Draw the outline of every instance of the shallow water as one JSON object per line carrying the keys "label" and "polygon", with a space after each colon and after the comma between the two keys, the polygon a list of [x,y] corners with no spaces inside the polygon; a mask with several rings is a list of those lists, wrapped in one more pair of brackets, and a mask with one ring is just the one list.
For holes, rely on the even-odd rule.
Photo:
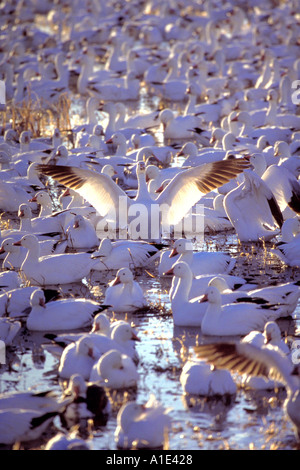
{"label": "shallow water", "polygon": [[[141,342],[136,344],[140,359],[138,369],[140,376],[137,390],[125,395],[121,393],[110,395],[114,403],[113,412],[105,427],[93,429],[92,449],[115,449],[113,436],[116,426],[116,413],[124,400],[135,399],[139,402],[146,402],[152,392],[167,407],[171,407],[172,428],[169,436],[168,449],[184,450],[203,449],[296,449],[297,445],[290,422],[286,418],[282,409],[285,392],[246,392],[239,388],[236,396],[208,400],[198,397],[187,397],[183,395],[179,379],[182,367],[194,345],[219,338],[202,338],[200,328],[188,328],[174,327],[167,293],[171,280],[157,277],[157,266],[147,266],[147,270],[136,270],[136,278],[143,288],[150,303],[150,309],[138,314],[116,315],[115,319],[124,318],[134,323]],[[25,330],[19,343],[7,356],[7,364],[0,369],[0,392],[31,389],[38,390],[50,389],[62,390],[57,378],[58,359],[40,345],[46,342],[43,333],[31,333]],[[263,247],[256,246],[253,255],[253,246],[241,248],[237,243],[233,243],[236,236],[232,235],[227,242],[218,246],[218,237],[222,240],[222,236],[207,237],[211,248],[220,249],[239,256],[233,273],[238,275],[244,272],[255,275],[261,285],[266,284],[267,276],[275,283],[300,278],[299,273],[295,274],[290,268],[285,268],[275,259],[270,257]],[[102,300],[106,282],[114,277],[113,273],[97,274],[84,283],[63,287],[65,293],[93,296]],[[299,326],[300,303],[294,314],[294,319],[285,319],[278,322],[289,340],[293,337],[295,328]],[[42,441],[26,444],[25,448],[39,448],[44,445],[46,439],[55,433],[55,428],[61,429],[61,422],[56,418],[53,426]],[[265,258],[266,268],[262,270],[262,265],[253,260],[260,261]],[[236,375],[237,384],[240,378]]]}

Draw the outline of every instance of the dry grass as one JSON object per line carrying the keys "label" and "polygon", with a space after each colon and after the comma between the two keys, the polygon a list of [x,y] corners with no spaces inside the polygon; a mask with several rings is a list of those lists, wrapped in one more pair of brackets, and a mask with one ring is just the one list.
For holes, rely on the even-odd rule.
{"label": "dry grass", "polygon": [[31,131],[34,138],[50,136],[54,128],[58,128],[62,135],[68,133],[71,127],[70,114],[71,101],[67,93],[61,93],[51,102],[42,99],[34,93],[28,88],[27,97],[22,102],[15,104],[12,101],[7,104],[6,109],[2,114],[2,127],[4,129],[10,126],[20,134],[23,131]]}

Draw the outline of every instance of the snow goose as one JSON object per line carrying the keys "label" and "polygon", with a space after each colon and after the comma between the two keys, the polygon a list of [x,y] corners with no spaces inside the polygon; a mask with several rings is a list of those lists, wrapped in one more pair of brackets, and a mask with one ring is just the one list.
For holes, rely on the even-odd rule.
{"label": "snow goose", "polygon": [[84,328],[92,325],[94,316],[100,311],[102,310],[100,305],[96,302],[89,299],[80,299],[76,298],[60,299],[46,303],[45,300],[45,296],[42,290],[38,289],[32,293],[30,300],[31,309],[26,321],[27,329],[31,331],[68,330]]}
{"label": "snow goose", "polygon": [[93,84],[92,86],[88,86],[88,91],[90,95],[95,97],[104,101],[135,101],[139,98],[140,86],[140,80],[136,76],[135,72],[131,71],[125,76],[125,81],[124,86],[112,83],[107,83]]}
{"label": "snow goose", "polygon": [[[27,250],[23,247],[16,245],[16,240],[13,238],[7,238],[3,240],[0,249],[0,254],[5,253],[5,257],[2,264],[2,269],[10,269],[19,270],[23,263],[26,256]],[[58,242],[55,240],[50,239],[48,240],[38,241],[39,244],[40,254],[42,256],[50,255],[55,253],[55,248]],[[65,249],[64,247],[62,253]]]}
{"label": "snow goose", "polygon": [[117,416],[117,426],[115,432],[115,438],[116,444],[119,449],[143,448],[163,448],[166,436],[171,426],[171,420],[168,414],[170,410],[166,410],[157,400],[154,395],[151,395],[148,401],[145,405],[139,404],[135,402],[128,402],[121,407]]}
{"label": "snow goose", "polygon": [[135,311],[148,305],[142,289],[138,283],[134,279],[132,271],[128,268],[122,268],[117,271],[115,279],[110,284],[105,293],[104,304],[109,305],[114,312],[123,312],[123,313]]}
{"label": "snow goose", "polygon": [[5,271],[0,273],[0,288],[4,291],[5,291],[21,287],[21,279],[16,271]]}
{"label": "snow goose", "polygon": [[285,384],[287,395],[284,405],[284,411],[292,423],[295,429],[296,438],[300,440],[299,409],[299,403],[300,399],[299,388],[299,369],[294,365],[287,356],[275,346],[269,345],[258,346],[241,341],[229,343],[228,342],[214,343],[197,346],[195,350],[197,356],[204,359],[218,368],[223,368],[241,373],[246,373],[250,375],[263,377],[281,381]]}
{"label": "snow goose", "polygon": [[243,289],[233,291],[229,288],[226,280],[221,276],[216,276],[209,281],[207,285],[217,287],[221,294],[222,305],[223,304],[238,302],[252,302],[261,305],[268,304],[280,307],[281,316],[287,316],[292,314],[296,308],[298,300],[300,296],[300,288],[297,284],[297,282],[292,282],[248,290],[249,291],[243,291]]}
{"label": "snow goose", "polygon": [[66,253],[51,255],[40,257],[39,243],[34,234],[28,234],[23,236],[21,240],[16,243],[28,249],[25,259],[21,266],[21,270],[29,281],[34,285],[50,285],[67,284],[73,282],[78,282],[88,275],[95,264],[95,260],[91,260],[89,253]]}
{"label": "snow goose", "polygon": [[205,303],[199,303],[200,298],[196,298],[190,299],[190,291],[192,286],[193,274],[188,264],[183,261],[174,263],[176,264],[169,270],[166,273],[174,276],[174,280],[172,280],[172,285],[170,289],[169,294],[171,305],[173,320],[174,325],[179,326],[201,327],[202,322],[207,306]]}
{"label": "snow goose", "polygon": [[273,193],[282,212],[289,208],[289,212],[285,212],[286,218],[295,213],[300,214],[300,186],[298,178],[300,174],[300,156],[291,156],[280,161],[278,165],[275,164],[268,167],[262,176],[262,179],[267,185]]}
{"label": "snow goose", "polygon": [[89,335],[83,335],[79,340],[66,346],[61,355],[58,370],[59,377],[67,379],[70,379],[73,374],[77,374],[82,375],[83,379],[88,380],[90,375],[91,370],[94,364],[97,359],[97,351],[94,345],[92,338],[89,337]]}
{"label": "snow goose", "polygon": [[177,239],[175,242],[169,256],[170,260],[173,265],[175,261],[185,261],[190,267],[194,276],[198,276],[202,274],[221,273],[229,273],[233,268],[236,262],[237,261],[228,254],[220,252],[194,252],[191,240],[185,239]]}
{"label": "snow goose", "polygon": [[147,242],[131,240],[121,240],[113,242],[109,238],[104,238],[100,243],[98,250],[94,252],[91,256],[92,259],[98,259],[99,263],[95,266],[95,270],[117,270],[123,267],[132,268],[144,266],[150,261],[151,257],[156,255],[159,250],[152,244],[147,243]]}
{"label": "snow goose", "polygon": [[[30,298],[32,293],[37,289],[36,286],[24,286],[11,289],[6,291],[0,294],[0,315],[7,317],[14,318],[26,317],[30,308]],[[59,292],[54,289],[45,289],[44,292],[47,302],[59,296]]]}
{"label": "snow goose", "polygon": [[239,240],[245,242],[264,240],[268,241],[278,234],[283,222],[283,217],[274,195],[265,182],[252,170],[246,170],[244,173],[244,182],[227,194],[224,199],[224,207],[228,217],[235,229]]}
{"label": "snow goose", "polygon": [[12,445],[18,442],[26,442],[38,439],[49,426],[53,420],[59,413],[58,411],[50,412],[46,412],[40,409],[39,411],[21,408],[17,409],[11,408],[13,409],[8,409],[0,410],[0,444]]}
{"label": "snow goose", "polygon": [[279,309],[268,306],[265,308],[255,304],[243,303],[244,302],[228,304],[222,306],[221,301],[221,295],[218,289],[213,286],[209,286],[201,302],[208,302],[207,308],[202,321],[201,328],[203,334],[213,336],[244,336],[253,330],[263,330],[266,322],[280,317]]}
{"label": "snow goose", "polygon": [[237,392],[237,387],[229,371],[213,368],[204,361],[197,358],[190,358],[183,366],[180,376],[180,381],[184,394],[211,397],[220,397],[226,395],[233,395]]}
{"label": "snow goose", "polygon": [[67,239],[67,243],[69,248],[80,249],[84,248],[89,249],[97,247],[99,244],[99,239],[96,233],[94,225],[90,220],[78,213],[69,224],[65,227],[65,232]]}
{"label": "snow goose", "polygon": [[91,372],[89,380],[90,382],[94,382],[107,388],[116,389],[123,389],[125,388],[136,387],[139,377],[136,365],[128,355],[124,354],[117,350],[112,349],[102,355],[94,365]]}
{"label": "snow goose", "polygon": [[51,390],[45,390],[41,391],[18,391],[8,392],[0,394],[0,410],[19,409],[32,410],[42,412],[50,412],[59,411],[63,409],[70,401],[70,400],[63,397],[58,393]]}
{"label": "snow goose", "polygon": [[[282,338],[280,329],[276,322],[267,322],[263,332],[250,332],[247,336],[243,338],[243,342],[248,342],[255,345],[260,346],[267,344],[278,347],[284,354],[288,356],[290,355],[290,351],[288,346]],[[284,387],[284,384],[278,381],[267,379],[263,377],[256,377],[246,374],[242,378],[242,386],[248,389],[263,390],[271,390],[280,387]]]}
{"label": "snow goose", "polygon": [[[130,223],[131,238],[153,239],[149,225],[150,210],[153,200],[147,189],[147,185],[145,176],[146,168],[144,162],[137,163],[138,191],[135,199],[130,199],[122,189],[110,178],[106,175],[95,173],[94,171],[84,170],[72,167],[40,166],[40,172],[52,177],[61,183],[75,190],[94,206],[101,216],[106,216],[111,212],[112,219],[116,220],[116,216],[123,218],[126,214],[119,210],[121,203],[126,203],[127,213],[133,215],[138,203],[139,211],[141,202],[145,207],[145,224],[137,232],[136,217]],[[201,196],[224,184],[248,167],[249,163],[244,159],[235,159],[201,165],[177,174],[160,194],[155,201],[158,209],[162,207],[169,209],[163,211],[166,225],[174,225],[181,221],[184,216],[193,205],[198,202]],[[159,232],[154,239],[160,239]]]}
{"label": "snow goose", "polygon": [[[285,231],[282,231],[282,240],[275,245],[276,247],[272,252],[282,260],[286,265],[294,267],[300,266],[300,246],[299,242],[300,238],[299,227],[299,220],[296,218],[286,219],[282,228]],[[288,236],[285,234],[288,233]]]}
{"label": "snow goose", "polygon": [[192,115],[187,115],[183,116],[179,115],[176,116],[171,109],[166,108],[160,112],[160,121],[162,125],[163,129],[163,135],[164,139],[194,139],[198,134],[200,135],[203,131],[201,130],[202,122],[202,118]]}
{"label": "snow goose", "polygon": [[234,147],[234,152],[238,152],[239,148],[237,147],[238,141],[232,133],[228,132],[223,135],[222,140],[222,147],[220,148],[216,147],[212,148],[208,147],[198,150],[198,147],[192,142],[187,142],[183,145],[181,149],[177,154],[177,156],[183,156],[186,158],[184,164],[186,166],[195,166],[206,163],[223,160],[228,154],[232,154]]}
{"label": "snow goose", "polygon": [[14,321],[10,319],[0,317],[0,340],[4,342],[6,346],[10,346],[20,331],[21,329],[21,322],[17,321]]}
{"label": "snow goose", "polygon": [[0,207],[2,212],[17,212],[19,207],[21,203],[28,203],[30,195],[24,188],[18,186],[17,184],[8,182],[0,181]]}

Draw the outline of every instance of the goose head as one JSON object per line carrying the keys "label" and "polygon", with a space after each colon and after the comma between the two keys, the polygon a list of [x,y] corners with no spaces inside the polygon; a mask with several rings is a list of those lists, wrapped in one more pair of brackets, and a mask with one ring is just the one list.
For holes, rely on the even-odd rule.
{"label": "goose head", "polygon": [[201,302],[206,302],[206,301],[215,306],[220,306],[221,304],[221,294],[218,288],[214,286],[209,286],[206,291],[204,295],[201,300]]}
{"label": "goose head", "polygon": [[91,256],[96,258],[101,257],[105,258],[109,256],[110,256],[111,253],[113,248],[111,240],[109,238],[105,238],[101,240],[98,250]]}
{"label": "goose head", "polygon": [[141,341],[139,337],[136,335],[131,326],[129,323],[124,322],[117,325],[114,328],[111,335],[112,339],[119,343],[127,342],[132,340],[135,341]]}
{"label": "goose head", "polygon": [[165,273],[163,274],[168,275],[170,274],[180,278],[192,278],[192,272],[189,266],[186,262],[181,261],[174,264],[171,269]]}
{"label": "goose head", "polygon": [[45,301],[45,297],[43,291],[39,289],[37,289],[31,294],[30,299],[30,304],[32,308],[40,307],[45,308],[46,303]]}
{"label": "goose head", "polygon": [[274,156],[277,157],[286,158],[291,156],[290,149],[288,143],[284,141],[276,141],[274,147]]}
{"label": "goose head", "polygon": [[99,360],[97,367],[99,374],[104,379],[108,379],[108,378],[110,374],[113,369],[117,370],[121,370],[123,369],[122,358],[122,354],[117,350],[112,349],[104,354],[103,354]]}
{"label": "goose head", "polygon": [[15,245],[18,246],[22,246],[28,249],[33,251],[38,252],[39,248],[39,244],[38,240],[36,236],[32,234],[25,234],[19,241],[15,242]]}
{"label": "goose head", "polygon": [[32,215],[32,211],[29,205],[24,203],[19,206],[18,215],[19,218],[30,219],[31,219]]}
{"label": "goose head", "polygon": [[75,399],[86,394],[87,386],[85,381],[83,377],[79,374],[74,374],[70,377],[68,387],[65,391],[65,394],[68,395],[68,394],[72,395]]}
{"label": "goose head", "polygon": [[159,168],[155,165],[148,165],[146,168],[146,182],[148,182],[155,179],[159,176],[160,172]]}
{"label": "goose head", "polygon": [[49,194],[45,191],[39,191],[34,197],[29,200],[29,202],[35,202],[39,205],[43,207],[51,207],[52,210],[52,201]]}
{"label": "goose head", "polygon": [[191,240],[183,239],[180,239],[176,240],[173,246],[173,248],[169,256],[169,258],[171,258],[179,254],[179,255],[183,254],[187,252],[192,252],[193,250],[193,246]]}
{"label": "goose head", "polygon": [[110,284],[110,286],[114,286],[120,284],[120,283],[125,284],[132,284],[134,279],[132,271],[128,268],[123,268],[119,269],[116,275],[116,278]]}
{"label": "goose head", "polygon": [[96,332],[101,334],[104,333],[104,334],[110,330],[110,321],[106,314],[104,313],[98,313],[94,318],[92,329],[92,332],[95,333],[97,333]]}
{"label": "goose head", "polygon": [[267,322],[264,328],[265,344],[278,344],[281,339],[281,332],[276,322],[272,321],[268,322]]}
{"label": "goose head", "polygon": [[225,279],[224,278],[220,276],[216,276],[209,281],[208,286],[212,286],[217,288],[218,289],[221,294],[229,288],[227,283]]}
{"label": "goose head", "polygon": [[107,164],[102,167],[101,172],[103,174],[105,174],[110,177],[113,178],[117,173],[112,165],[108,164]]}
{"label": "goose head", "polygon": [[0,248],[0,254],[9,253],[18,253],[19,251],[19,247],[15,245],[15,243],[14,239],[10,238],[5,238],[7,239],[3,240]]}
{"label": "goose head", "polygon": [[89,357],[95,360],[96,358],[96,350],[94,345],[92,339],[87,336],[82,336],[77,342],[76,347],[76,351],[78,355],[83,355],[81,356]]}

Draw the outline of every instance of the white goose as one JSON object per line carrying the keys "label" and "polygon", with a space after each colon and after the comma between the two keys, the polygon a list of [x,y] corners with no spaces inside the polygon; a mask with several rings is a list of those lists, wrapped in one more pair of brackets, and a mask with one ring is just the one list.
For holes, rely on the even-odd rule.
{"label": "white goose", "polygon": [[55,411],[35,410],[19,408],[8,409],[0,410],[0,444],[12,445],[18,442],[26,442],[38,439],[45,432],[59,412]]}
{"label": "white goose", "polygon": [[136,448],[163,448],[166,437],[171,426],[171,419],[169,415],[169,410],[164,408],[157,400],[154,395],[151,395],[148,401],[145,405],[139,404],[135,402],[128,402],[121,407],[117,416],[117,426],[115,432],[115,438],[116,444],[119,449],[130,449],[134,446]]}
{"label": "white goose", "polygon": [[244,182],[240,184],[237,188],[230,191],[224,198],[224,207],[228,217],[235,229],[238,237],[240,241],[245,242],[264,240],[268,241],[278,234],[283,223],[283,217],[273,193],[263,180],[252,170],[246,170],[244,173]]}
{"label": "white goose", "polygon": [[165,272],[172,267],[173,264],[177,261],[185,261],[190,267],[194,276],[198,276],[203,274],[224,273],[229,273],[233,268],[236,262],[236,260],[226,253],[222,252],[194,252],[192,241],[187,239],[182,238],[175,241],[172,250],[165,252],[169,255],[169,260],[165,259],[166,255],[160,261],[160,272]]}
{"label": "white goose", "polygon": [[260,376],[284,382],[287,393],[287,397],[284,404],[284,411],[294,426],[296,438],[300,440],[300,419],[299,415],[300,393],[299,394],[300,387],[299,368],[293,364],[287,356],[275,346],[268,345],[258,346],[243,341],[231,343],[223,342],[197,346],[195,350],[197,356],[206,360],[218,368],[224,368],[230,370],[255,376]]}
{"label": "white goose", "polygon": [[278,257],[286,264],[293,267],[300,267],[300,245],[299,243],[300,239],[299,226],[299,222],[298,218],[292,218],[285,221],[282,227],[282,240],[276,244],[276,249],[271,251]]}
{"label": "white goose", "polygon": [[[130,199],[126,194],[112,179],[105,175],[72,167],[41,166],[39,170],[75,190],[94,206],[101,216],[106,216],[110,213],[113,220],[117,217],[123,221],[120,225],[124,225],[123,216],[127,219],[126,215],[133,216],[136,212],[137,203],[140,211],[140,204],[145,205],[145,212],[139,222],[143,222],[142,227],[137,231],[136,217],[129,222],[131,238],[153,239],[149,225],[150,209],[153,204],[153,200],[147,189],[145,174],[146,168],[144,162],[137,163],[138,191],[135,199]],[[166,226],[180,222],[189,209],[198,201],[202,195],[227,182],[245,169],[249,164],[243,159],[216,162],[186,170],[176,175],[158,197],[155,202],[158,209],[164,204],[164,217]],[[119,209],[124,203],[127,207],[126,211]],[[159,233],[153,238],[160,239]]]}
{"label": "white goose", "polygon": [[[280,161],[278,165],[274,164],[268,167],[262,176],[262,180],[266,183],[274,195],[279,206],[282,212],[286,214],[285,218],[291,217],[294,214],[300,214],[300,186],[299,182],[300,168],[300,156],[290,156]],[[286,211],[287,207],[290,210]]]}
{"label": "white goose", "polygon": [[46,303],[44,294],[42,290],[38,289],[32,293],[30,298],[31,310],[27,317],[26,322],[27,329],[31,331],[39,331],[79,329],[91,326],[92,325],[94,316],[101,310],[101,306],[96,302],[89,299],[70,298],[64,299],[60,299]]}
{"label": "white goose", "polygon": [[201,302],[209,302],[202,321],[201,328],[203,334],[211,336],[244,336],[253,330],[258,330],[262,331],[266,322],[270,320],[274,320],[280,316],[280,311],[276,308],[262,308],[256,304],[242,303],[237,303],[227,304],[222,306],[221,299],[221,295],[218,289],[213,286],[209,286]]}
{"label": "white goose", "polygon": [[124,354],[117,350],[112,349],[102,355],[94,365],[91,372],[89,380],[90,382],[94,382],[105,387],[113,389],[121,389],[133,387],[136,387],[139,377],[136,365],[128,355]]}
{"label": "white goose", "polygon": [[208,305],[199,302],[202,297],[190,298],[190,291],[192,286],[193,276],[192,272],[188,264],[183,261],[179,261],[165,274],[170,274],[174,276],[169,293],[174,326],[182,326],[201,327],[202,321]]}
{"label": "white goose", "polygon": [[185,395],[196,395],[200,396],[213,397],[227,395],[233,395],[237,392],[237,387],[229,371],[213,368],[203,360],[196,358],[190,358],[183,366],[180,376],[180,382]]}
{"label": "white goose", "polygon": [[68,247],[75,249],[82,249],[84,248],[89,249],[97,247],[99,244],[99,239],[96,233],[94,225],[89,219],[80,214],[76,214],[70,223],[66,226],[65,231]]}
{"label": "white goose", "polygon": [[[27,317],[28,313],[30,309],[30,300],[31,294],[38,288],[35,286],[23,286],[21,287],[13,288],[4,292],[0,294],[0,316],[15,318]],[[54,289],[47,289],[44,291],[47,302],[55,298],[60,294]]]}
{"label": "white goose", "polygon": [[59,362],[58,373],[61,378],[70,379],[73,374],[78,374],[82,376],[85,380],[89,380],[90,373],[92,368],[94,364],[98,358],[98,353],[94,345],[92,338],[89,337],[89,335],[83,335],[79,340],[74,343],[69,344],[63,351]]}
{"label": "white goose", "polygon": [[209,281],[207,285],[217,287],[221,294],[222,305],[223,304],[238,302],[252,302],[261,305],[267,304],[280,306],[281,316],[285,316],[292,315],[297,306],[297,303],[300,296],[300,288],[296,282],[291,282],[272,286],[268,286],[261,288],[251,289],[247,291],[243,291],[243,289],[233,291],[229,288],[226,280],[221,276],[216,276]]}
{"label": "white goose", "polygon": [[113,242],[108,238],[105,238],[101,240],[98,250],[93,252],[91,256],[92,259],[98,259],[99,263],[95,266],[95,270],[117,270],[123,267],[131,268],[144,266],[160,251],[154,245],[143,241],[127,240],[121,240]]}
{"label": "white goose", "polygon": [[[247,336],[243,338],[243,342],[248,342],[257,346],[260,347],[267,344],[277,347],[286,355],[289,356],[290,355],[290,351],[288,346],[282,338],[280,329],[276,322],[267,322],[264,328],[264,332],[250,332]],[[243,387],[258,390],[269,390],[280,387],[284,387],[283,383],[261,377],[256,377],[246,374],[242,377],[242,383]]]}
{"label": "white goose", "polygon": [[123,313],[135,311],[148,305],[142,289],[136,280],[134,282],[133,272],[128,268],[120,268],[118,271],[114,280],[110,284],[105,293],[104,304],[109,305],[114,312],[123,312]]}
{"label": "white goose", "polygon": [[89,253],[65,253],[40,257],[39,243],[36,237],[31,234],[24,235],[20,241],[16,243],[24,247],[28,250],[25,260],[22,264],[21,269],[28,280],[34,285],[49,285],[66,284],[74,282],[78,282],[88,275],[95,264],[95,260],[91,260]]}

